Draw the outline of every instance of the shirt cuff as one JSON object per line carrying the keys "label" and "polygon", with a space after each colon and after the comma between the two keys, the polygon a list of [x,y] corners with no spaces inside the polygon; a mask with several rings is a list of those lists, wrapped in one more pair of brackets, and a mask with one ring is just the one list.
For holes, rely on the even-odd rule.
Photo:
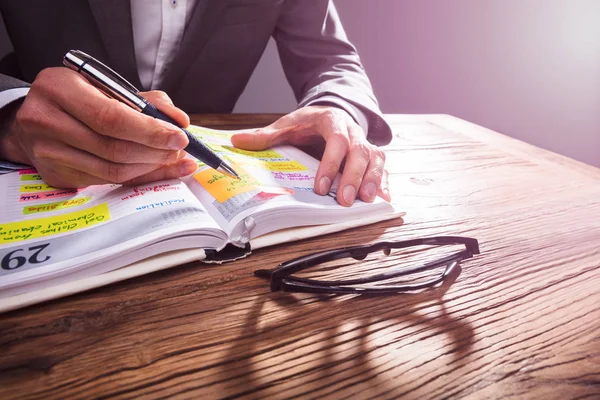
{"label": "shirt cuff", "polygon": [[[23,87],[19,88],[8,89],[0,92],[0,108],[2,108],[13,102],[22,98],[26,96],[29,91],[30,87]],[[30,166],[8,162],[0,159],[0,174],[3,174],[11,172],[22,169],[31,168]]]}
{"label": "shirt cuff", "polygon": [[13,172],[17,170],[32,168],[33,167],[25,165],[12,163],[6,161],[0,160],[0,174],[3,174]]}
{"label": "shirt cuff", "polygon": [[30,89],[29,87],[22,87],[18,88],[8,89],[0,92],[0,109],[11,103],[21,98],[26,96]]}
{"label": "shirt cuff", "polygon": [[366,138],[369,131],[369,126],[368,119],[364,112],[357,107],[350,103],[345,101],[339,97],[328,95],[324,95],[306,103],[304,106],[317,105],[333,105],[346,111],[363,130]]}

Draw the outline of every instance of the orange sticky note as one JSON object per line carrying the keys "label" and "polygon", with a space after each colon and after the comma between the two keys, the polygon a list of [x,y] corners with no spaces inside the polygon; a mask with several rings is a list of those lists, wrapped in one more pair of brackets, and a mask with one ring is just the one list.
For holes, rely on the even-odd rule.
{"label": "orange sticky note", "polygon": [[238,165],[234,165],[234,168],[240,177],[240,179],[236,179],[211,169],[207,169],[199,172],[194,175],[195,180],[203,186],[218,202],[222,203],[235,196],[253,190],[258,190],[260,183]]}

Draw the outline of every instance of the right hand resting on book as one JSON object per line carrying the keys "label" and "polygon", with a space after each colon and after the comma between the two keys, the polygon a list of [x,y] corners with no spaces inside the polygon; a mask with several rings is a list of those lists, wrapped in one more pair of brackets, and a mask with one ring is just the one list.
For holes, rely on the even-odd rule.
{"label": "right hand resting on book", "polygon": [[[83,187],[94,184],[114,183],[139,184],[158,180],[175,178],[193,173],[197,167],[194,161],[186,158],[183,150],[189,142],[186,135],[179,129],[168,123],[145,115],[116,100],[108,98],[80,75],[66,68],[47,68],[39,73],[21,106],[14,112],[0,143],[0,159],[34,166],[48,184],[56,187],[69,188]],[[189,125],[189,117],[181,110],[176,108],[164,92],[154,91],[143,93],[144,97],[183,126]]]}

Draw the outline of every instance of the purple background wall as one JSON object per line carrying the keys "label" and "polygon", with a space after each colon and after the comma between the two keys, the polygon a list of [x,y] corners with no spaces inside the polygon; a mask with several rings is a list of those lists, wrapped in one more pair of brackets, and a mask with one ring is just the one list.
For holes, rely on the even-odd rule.
{"label": "purple background wall", "polygon": [[[348,35],[358,49],[384,113],[448,113],[551,150],[600,167],[600,0],[418,0],[338,0],[336,4]],[[271,43],[236,108],[236,112],[284,112],[294,109],[295,103],[279,65],[276,49]]]}

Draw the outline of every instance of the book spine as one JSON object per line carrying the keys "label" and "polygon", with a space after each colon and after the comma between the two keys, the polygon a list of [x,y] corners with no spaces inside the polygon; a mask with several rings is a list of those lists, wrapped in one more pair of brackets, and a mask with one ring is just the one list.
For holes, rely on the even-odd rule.
{"label": "book spine", "polygon": [[252,216],[248,216],[243,221],[243,229],[241,233],[229,239],[229,243],[222,249],[218,251],[210,249],[205,251],[206,257],[202,262],[220,264],[224,262],[234,261],[241,258],[248,256],[252,251],[250,243],[251,235],[252,232],[256,226],[256,221]]}

